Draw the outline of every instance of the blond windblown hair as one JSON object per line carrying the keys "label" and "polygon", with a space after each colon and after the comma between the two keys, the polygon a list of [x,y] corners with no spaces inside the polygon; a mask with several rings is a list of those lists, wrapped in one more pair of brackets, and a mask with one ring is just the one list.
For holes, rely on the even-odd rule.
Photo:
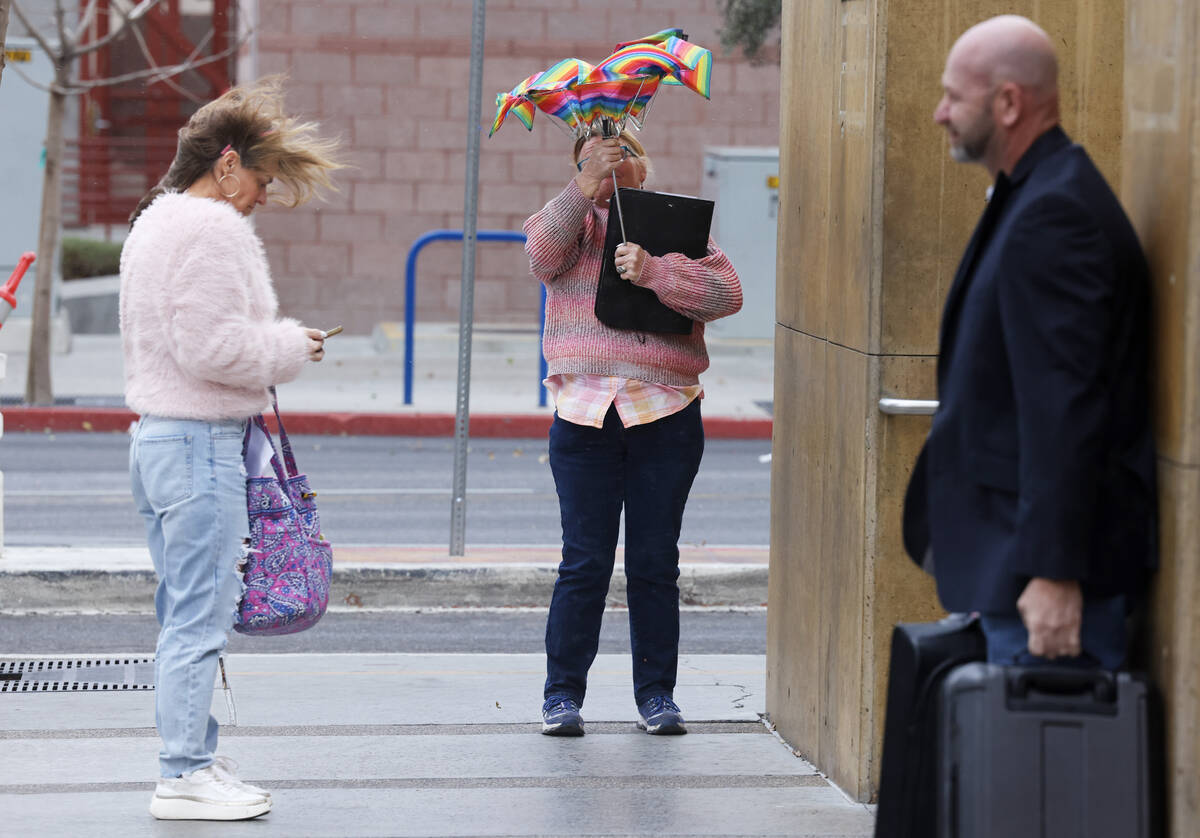
{"label": "blond windblown hair", "polygon": [[144,208],[163,192],[185,190],[211,171],[227,147],[237,151],[243,166],[269,174],[284,187],[285,196],[274,195],[275,202],[294,207],[317,197],[322,189],[336,189],[329,173],[345,166],[338,157],[339,140],[320,137],[318,123],[300,121],[284,111],[283,76],[271,76],[248,85],[235,87],[200,108],[178,132],[177,153],[167,173],[141,201],[130,218],[131,225]]}

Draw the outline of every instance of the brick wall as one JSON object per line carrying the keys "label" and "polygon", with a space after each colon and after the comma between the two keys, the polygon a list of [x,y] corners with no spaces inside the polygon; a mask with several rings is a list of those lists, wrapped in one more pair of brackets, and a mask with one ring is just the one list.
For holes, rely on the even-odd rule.
{"label": "brick wall", "polygon": [[[365,333],[380,321],[404,319],[403,266],[410,244],[426,230],[462,227],[472,4],[469,0],[336,0],[261,0],[258,48],[259,73],[288,73],[290,108],[343,138],[353,168],[339,175],[340,190],[325,201],[293,210],[265,210],[255,217],[266,245],[284,312],[315,324],[345,323],[348,331]],[[704,145],[778,145],[779,67],[774,63],[756,67],[723,55],[716,35],[720,24],[718,0],[491,0],[487,2],[478,228],[520,230],[524,220],[563,188],[572,174],[569,137],[539,112],[531,134],[513,117],[489,140],[495,95],[565,56],[597,62],[622,41],[677,25],[714,53],[711,102],[678,86],[659,90],[641,136],[657,171],[649,186],[669,191],[698,194]],[[535,324],[538,292],[519,244],[482,242],[478,248],[475,297],[476,323]],[[457,321],[461,270],[461,245],[437,242],[423,249],[419,262],[416,310],[421,321]]]}

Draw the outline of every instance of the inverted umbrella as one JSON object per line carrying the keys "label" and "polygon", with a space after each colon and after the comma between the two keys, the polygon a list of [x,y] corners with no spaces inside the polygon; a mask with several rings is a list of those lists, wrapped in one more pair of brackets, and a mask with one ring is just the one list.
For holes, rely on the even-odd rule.
{"label": "inverted umbrella", "polygon": [[680,38],[686,40],[687,36],[682,29],[676,28],[668,28],[653,34],[635,40],[619,43],[614,48],[614,52],[635,44],[652,43],[661,43],[672,37]]}
{"label": "inverted umbrella", "polygon": [[585,129],[578,95],[574,90],[580,79],[590,74],[594,69],[592,65],[579,59],[569,58],[560,61],[543,71],[532,75],[508,92],[498,94],[496,101],[498,109],[489,137],[499,129],[508,113],[514,113],[528,130],[532,130],[532,121],[535,107],[565,125],[573,135],[578,135]]}
{"label": "inverted umbrella", "polygon": [[624,129],[627,119],[639,130],[644,123],[645,113],[661,84],[685,86],[709,98],[712,56],[709,50],[687,41],[680,29],[669,29],[635,41],[618,44],[614,52],[597,65],[575,58],[561,60],[542,72],[533,74],[510,90],[496,96],[497,112],[489,136],[499,129],[511,112],[531,131],[535,108],[554,118],[575,138]]}
{"label": "inverted umbrella", "polygon": [[[642,129],[651,102],[662,84],[684,86],[708,98],[711,73],[711,51],[687,41],[687,36],[679,29],[666,29],[652,35],[617,45],[612,54],[595,66],[576,58],[565,59],[526,79],[509,91],[496,95],[497,112],[489,136],[499,129],[508,115],[513,114],[531,131],[535,110],[540,110],[562,126],[576,139],[597,133],[605,137],[618,136],[628,121],[638,130]],[[613,171],[614,196],[620,217],[620,200]]]}

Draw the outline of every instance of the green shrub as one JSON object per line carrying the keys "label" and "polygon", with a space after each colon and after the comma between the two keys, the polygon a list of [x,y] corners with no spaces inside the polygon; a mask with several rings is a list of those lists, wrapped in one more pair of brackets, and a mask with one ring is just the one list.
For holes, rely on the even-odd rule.
{"label": "green shrub", "polygon": [[64,280],[118,274],[121,244],[97,240],[73,237],[64,237],[62,241],[62,272]]}
{"label": "green shrub", "polygon": [[723,24],[719,31],[720,41],[727,54],[735,53],[740,47],[752,64],[764,63],[763,47],[771,33],[775,32],[775,62],[779,63],[778,52],[780,44],[778,35],[782,6],[782,0],[723,0],[720,10],[723,17]]}

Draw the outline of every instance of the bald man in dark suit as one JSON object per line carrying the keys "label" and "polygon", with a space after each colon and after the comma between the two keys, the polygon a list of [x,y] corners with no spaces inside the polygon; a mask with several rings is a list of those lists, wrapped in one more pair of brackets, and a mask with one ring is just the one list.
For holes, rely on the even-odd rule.
{"label": "bald man in dark suit", "polygon": [[1120,667],[1126,655],[1125,617],[1157,563],[1155,456],[1149,414],[1149,282],[1143,251],[1118,200],[1081,146],[1074,144],[1059,126],[1057,67],[1052,41],[1028,19],[1002,15],[966,31],[948,55],[935,121],[946,130],[953,159],[983,165],[994,179],[988,203],[959,266],[942,318],[937,374],[939,405],[905,497],[904,536],[908,553],[936,576],[939,598],[949,611],[980,612],[991,662]]}

